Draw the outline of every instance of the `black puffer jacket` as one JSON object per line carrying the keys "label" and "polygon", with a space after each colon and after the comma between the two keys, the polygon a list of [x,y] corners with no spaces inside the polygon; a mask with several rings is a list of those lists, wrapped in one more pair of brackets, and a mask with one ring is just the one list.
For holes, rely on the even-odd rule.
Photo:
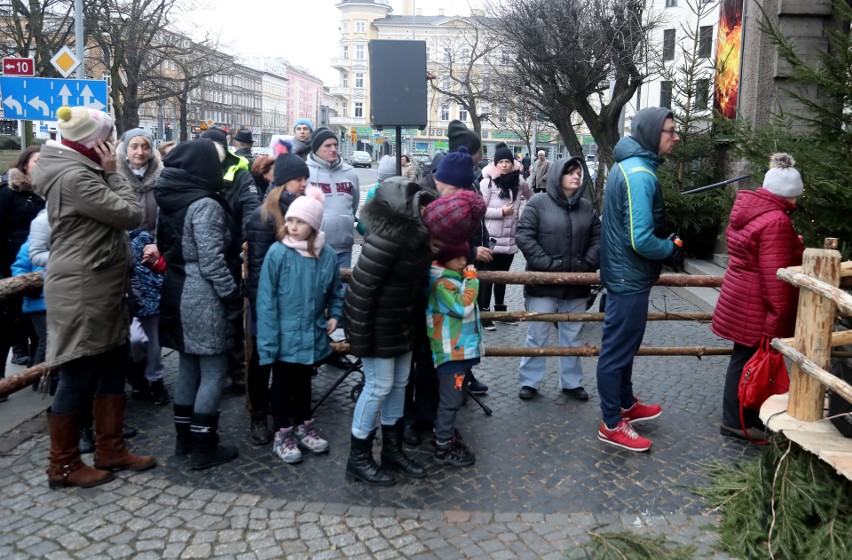
{"label": "black puffer jacket", "polygon": [[13,167],[8,173],[0,178],[0,276],[7,277],[11,276],[10,267],[15,260],[20,247],[28,237],[30,224],[35,217],[45,206],[44,200],[33,192],[29,179],[24,173]]}
{"label": "black puffer jacket", "polygon": [[[563,171],[572,161],[582,164],[580,157],[554,162],[547,177],[546,192],[534,195],[524,208],[517,228],[516,243],[526,258],[526,271],[551,272],[592,272],[598,269],[600,250],[600,220],[591,203],[583,197],[585,183],[581,180],[581,186],[570,199],[566,198],[560,184]],[[588,296],[591,286],[549,285],[525,285],[525,295],[535,297],[579,298]]]}
{"label": "black puffer jacket", "polygon": [[414,302],[431,262],[430,236],[421,218],[420,207],[436,199],[436,193],[425,190],[417,184],[400,177],[393,177],[383,182],[361,213],[369,231],[354,270],[345,299],[346,332],[351,347],[350,353],[356,356],[387,358],[398,356],[411,350],[417,321],[425,321],[425,317],[414,312]]}
{"label": "black puffer jacket", "polygon": [[[253,309],[256,301],[259,279],[264,260],[269,248],[276,242],[274,217],[268,216],[269,221],[265,221],[262,216],[262,205],[253,210],[246,234],[248,245],[248,276],[246,282],[246,292]],[[300,195],[295,195],[284,190],[279,200],[279,206],[282,214],[286,215],[291,203]]]}

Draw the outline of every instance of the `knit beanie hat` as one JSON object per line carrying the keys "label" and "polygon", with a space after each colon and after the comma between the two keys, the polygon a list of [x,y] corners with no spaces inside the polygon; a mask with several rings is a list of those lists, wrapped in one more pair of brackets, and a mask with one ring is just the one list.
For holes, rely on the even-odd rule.
{"label": "knit beanie hat", "polygon": [[153,148],[154,144],[152,135],[147,131],[141,128],[135,128],[126,131],[122,137],[122,141],[126,146],[134,138],[138,137],[142,137],[148,142],[149,146]]}
{"label": "knit beanie hat", "polygon": [[330,130],[326,128],[320,128],[314,132],[311,138],[311,151],[315,154],[325,141],[332,138],[337,139],[337,136]]}
{"label": "knit beanie hat", "polygon": [[396,175],[396,161],[394,157],[389,155],[386,155],[381,158],[377,168],[377,180],[381,182],[390,177]]}
{"label": "knit beanie hat", "polygon": [[75,107],[61,106],[56,113],[59,128],[62,137],[90,148],[99,140],[107,140],[110,136],[113,129],[113,120],[107,113],[83,107]]}
{"label": "knit beanie hat", "polygon": [[800,196],[803,192],[803,182],[800,173],[794,168],[795,160],[791,155],[784,153],[777,153],[772,155],[770,162],[770,169],[766,172],[762,187],[775,195],[787,198]]}
{"label": "knit beanie hat", "polygon": [[460,191],[449,196],[441,197],[426,206],[423,216],[423,220],[431,236],[436,239],[446,244],[455,244],[468,241],[481,225],[481,221],[485,214],[486,206],[483,197],[477,193],[469,191]]}
{"label": "knit beanie hat", "polygon": [[305,125],[312,131],[314,130],[314,126],[311,120],[307,118],[300,118],[295,121],[294,126],[294,130],[300,125]]}
{"label": "knit beanie hat", "polygon": [[493,162],[496,165],[499,161],[503,160],[507,160],[514,161],[514,157],[511,151],[505,143],[502,142],[497,145],[494,155]]}
{"label": "knit beanie hat", "polygon": [[467,257],[470,253],[471,249],[469,243],[465,242],[452,245],[444,245],[439,251],[436,258],[437,262],[442,265],[446,264],[449,261],[457,257],[463,256]]}
{"label": "knit beanie hat", "polygon": [[223,130],[216,128],[211,128],[201,134],[201,138],[209,139],[227,149],[227,134]]}
{"label": "knit beanie hat", "polygon": [[481,149],[481,140],[479,136],[475,131],[468,129],[464,123],[458,120],[453,120],[448,124],[447,134],[450,152],[457,151],[459,147],[463,146],[467,148],[469,154],[476,154]]}
{"label": "knit beanie hat", "polygon": [[297,218],[311,226],[315,231],[320,232],[322,223],[324,206],[322,202],[312,196],[298,196],[290,205],[284,219]]}
{"label": "knit beanie hat", "polygon": [[301,177],[308,178],[310,174],[308,167],[303,159],[293,154],[289,153],[282,153],[276,157],[273,170],[273,183],[276,187],[282,185],[293,179]]}
{"label": "knit beanie hat", "polygon": [[449,153],[441,160],[434,176],[436,180],[458,188],[465,188],[471,186],[474,180],[473,161],[466,146],[460,146],[458,151]]}

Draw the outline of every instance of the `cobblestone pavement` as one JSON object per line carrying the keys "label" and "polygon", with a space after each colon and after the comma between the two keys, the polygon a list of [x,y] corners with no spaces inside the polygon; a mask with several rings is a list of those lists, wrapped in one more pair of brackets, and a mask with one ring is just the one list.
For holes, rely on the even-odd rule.
{"label": "cobblestone pavement", "polygon": [[[478,456],[475,466],[463,470],[432,465],[427,442],[411,454],[428,465],[428,478],[376,489],[343,480],[353,404],[348,394],[360,376],[353,374],[316,410],[317,425],[331,445],[330,454],[306,457],[300,465],[285,465],[272,455],[269,446],[256,447],[247,442],[249,423],[242,398],[226,394],[222,403],[222,438],[240,446],[240,457],[228,465],[202,472],[190,471],[186,460],[172,456],[174,434],[170,408],[130,401],[127,417],[141,433],[130,442],[133,449],[158,455],[159,467],[144,474],[119,474],[119,480],[95,489],[50,491],[44,475],[48,443],[43,415],[21,428],[32,435],[0,458],[0,558],[353,558],[573,558],[580,553],[575,547],[588,542],[588,531],[635,531],[697,546],[696,557],[725,558],[713,550],[715,517],[692,490],[706,483],[705,466],[714,461],[739,461],[755,455],[755,449],[718,435],[718,419],[726,357],[648,357],[637,359],[633,381],[639,398],[664,405],[663,417],[638,428],[655,443],[650,453],[637,454],[601,444],[595,437],[600,416],[595,384],[596,358],[584,358],[584,383],[592,398],[583,404],[566,398],[558,388],[557,359],[548,359],[548,374],[535,400],[518,400],[517,358],[486,358],[475,372],[490,388],[483,401],[494,410],[489,417],[471,400],[459,416],[459,428]],[[689,322],[653,322],[647,327],[646,345],[726,345],[709,331],[709,325]],[[522,346],[527,328],[497,323],[497,332],[485,332],[485,346]],[[671,311],[696,310],[663,287],[652,291],[652,308]],[[314,394],[317,398],[342,372],[325,366],[314,380]],[[506,299],[510,309],[522,308],[522,287],[509,286]],[[592,345],[600,342],[600,323],[585,327],[582,338]],[[176,370],[176,356],[166,359],[170,378]],[[517,257],[513,269],[523,269],[523,260]]]}

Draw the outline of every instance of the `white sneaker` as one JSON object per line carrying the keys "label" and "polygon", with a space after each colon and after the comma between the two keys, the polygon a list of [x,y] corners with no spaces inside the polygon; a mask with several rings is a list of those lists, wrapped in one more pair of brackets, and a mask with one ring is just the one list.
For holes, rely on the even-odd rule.
{"label": "white sneaker", "polygon": [[329,445],[327,441],[320,436],[314,426],[314,420],[310,419],[295,428],[295,438],[299,447],[308,451],[315,453],[326,453],[329,449]]}
{"label": "white sneaker", "polygon": [[273,446],[273,453],[286,463],[291,464],[300,462],[302,459],[302,454],[297,445],[294,435],[292,427],[279,429],[275,434]]}

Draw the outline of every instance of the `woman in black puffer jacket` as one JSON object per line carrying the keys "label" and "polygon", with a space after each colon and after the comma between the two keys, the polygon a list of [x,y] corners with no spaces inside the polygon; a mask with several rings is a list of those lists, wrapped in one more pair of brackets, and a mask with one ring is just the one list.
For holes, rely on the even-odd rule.
{"label": "woman in black puffer jacket", "polygon": [[[576,157],[552,163],[547,177],[546,192],[536,194],[524,208],[517,228],[516,243],[525,256],[528,271],[551,272],[592,272],[598,268],[600,248],[600,220],[591,202],[583,198],[584,190],[582,159]],[[526,310],[532,312],[579,312],[586,310],[586,300],[590,292],[590,286],[552,285],[527,285],[524,289]],[[582,387],[582,369],[579,357],[560,357],[560,382],[564,393],[579,400],[588,400],[588,395]],[[523,357],[520,364],[520,398],[529,399],[535,395],[545,374],[545,357]],[[525,347],[536,348],[547,346],[550,335],[551,322],[530,322]],[[576,346],[582,324],[577,322],[559,322],[558,327],[560,347]]]}
{"label": "woman in black puffer jacket", "polygon": [[272,184],[276,185],[269,193],[263,204],[254,210],[247,228],[248,262],[248,273],[246,281],[246,289],[250,304],[250,317],[249,326],[252,349],[247,376],[247,387],[251,419],[251,441],[257,445],[264,445],[272,441],[272,434],[268,427],[269,381],[272,365],[262,366],[258,363],[257,345],[256,302],[260,274],[267,251],[276,242],[283,238],[285,217],[291,203],[297,198],[304,195],[310,170],[301,158],[291,153],[282,153],[275,159]]}

